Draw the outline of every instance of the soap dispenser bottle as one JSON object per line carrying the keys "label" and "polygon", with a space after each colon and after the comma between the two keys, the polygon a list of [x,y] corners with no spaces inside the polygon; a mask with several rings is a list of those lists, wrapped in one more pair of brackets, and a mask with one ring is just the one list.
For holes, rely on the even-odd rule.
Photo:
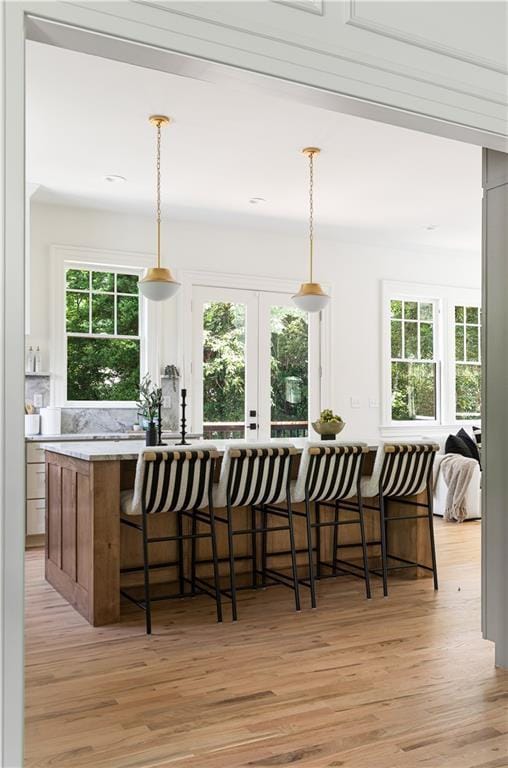
{"label": "soap dispenser bottle", "polygon": [[41,354],[39,346],[37,346],[36,349],[34,359],[34,365],[35,371],[36,373],[40,373],[42,369],[42,365]]}
{"label": "soap dispenser bottle", "polygon": [[25,369],[26,373],[33,373],[34,371],[35,358],[32,345],[30,346],[27,352],[26,357],[26,365]]}

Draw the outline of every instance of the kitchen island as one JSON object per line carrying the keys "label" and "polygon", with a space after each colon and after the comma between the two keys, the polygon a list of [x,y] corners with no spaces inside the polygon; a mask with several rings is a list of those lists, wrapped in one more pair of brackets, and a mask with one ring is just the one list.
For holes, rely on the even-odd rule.
{"label": "kitchen island", "polygon": [[[120,583],[131,586],[141,583],[141,573],[134,571],[120,575],[120,568],[134,569],[142,563],[141,540],[125,526],[120,526],[120,492],[133,487],[136,463],[139,452],[145,447],[143,441],[125,441],[75,442],[58,442],[45,444],[46,482],[46,547],[45,570],[46,580],[93,625],[99,626],[117,622],[120,618]],[[427,529],[422,520],[403,520],[395,526],[390,526],[389,552],[405,559],[430,564],[430,552]],[[172,535],[176,522],[175,515],[166,513],[157,515],[150,521],[154,535]],[[163,563],[174,559],[174,541],[155,544],[151,549],[150,563]],[[366,531],[368,540],[379,540],[379,520],[376,512],[366,512]],[[295,518],[295,542],[298,548],[305,546],[305,526],[302,518]],[[341,541],[346,544],[358,541],[357,525],[345,526]],[[153,582],[175,580],[174,572],[158,568],[153,574]],[[274,549],[287,549],[285,534],[275,533],[269,537]],[[218,527],[219,556],[226,557],[227,539],[222,525]],[[248,554],[250,541],[247,537],[238,537],[237,557]],[[390,506],[391,515],[406,515],[409,509],[401,502]],[[364,472],[371,473],[375,451],[374,445],[366,458]],[[235,509],[236,526],[241,527],[248,508]],[[198,559],[208,557],[208,542],[199,541]],[[358,558],[358,549],[345,549],[342,556],[351,559]],[[240,559],[236,564],[238,573],[251,566]],[[424,576],[425,572],[407,569],[405,576]],[[376,547],[371,547],[369,554],[375,564],[379,555]],[[286,441],[298,447],[305,441],[296,439]],[[226,441],[214,441],[220,452]],[[306,560],[306,555],[300,555],[302,567]],[[298,461],[294,461],[294,471],[296,475]],[[203,573],[208,575],[204,564]]]}

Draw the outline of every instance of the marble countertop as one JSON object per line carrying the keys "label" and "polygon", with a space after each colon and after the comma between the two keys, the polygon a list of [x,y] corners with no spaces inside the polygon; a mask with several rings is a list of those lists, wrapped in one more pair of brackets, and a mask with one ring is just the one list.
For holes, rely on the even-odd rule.
{"label": "marble countertop", "polygon": [[[68,441],[72,442],[91,441],[118,441],[133,440],[137,441],[144,440],[144,432],[105,433],[66,433],[58,435],[44,435],[40,434],[36,435],[25,436],[25,442],[64,442]],[[163,438],[168,440],[179,439],[179,433],[175,432],[163,432]],[[197,439],[201,437],[199,434],[189,434],[189,438]]]}
{"label": "marble countertop", "polygon": [[[111,440],[98,443],[93,441],[59,442],[49,442],[41,447],[52,452],[87,461],[94,461],[137,460],[140,451],[146,447],[144,440],[130,441],[127,444],[125,440]],[[254,441],[226,440],[210,440],[210,445],[220,452],[224,452],[226,446],[232,442],[239,443],[243,442],[255,445]],[[272,442],[290,444],[302,451],[306,438],[285,439],[277,439]],[[176,445],[177,439],[172,442],[168,442],[168,448]],[[202,440],[190,440],[191,445],[197,443],[201,444]],[[370,450],[375,450],[376,446],[369,446]]]}

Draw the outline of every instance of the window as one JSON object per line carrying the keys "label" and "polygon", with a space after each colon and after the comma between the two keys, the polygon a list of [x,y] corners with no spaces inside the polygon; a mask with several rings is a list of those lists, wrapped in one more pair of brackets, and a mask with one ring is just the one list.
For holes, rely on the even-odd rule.
{"label": "window", "polygon": [[481,327],[480,290],[470,288],[391,282],[385,281],[383,285],[382,298],[383,313],[382,398],[382,430],[402,431],[412,425],[419,428],[422,435],[425,424],[429,427],[453,426],[458,423],[481,420]]}
{"label": "window", "polygon": [[67,400],[74,402],[107,401],[136,401],[139,393],[141,344],[140,333],[140,305],[138,293],[139,274],[98,267],[94,269],[67,267],[65,271],[65,311]]}
{"label": "window", "polygon": [[404,300],[395,299],[390,301],[391,321],[391,417],[393,421],[436,420],[437,416],[437,364],[435,358],[435,304],[430,301]]}
{"label": "window", "polygon": [[477,306],[456,305],[454,308],[455,318],[455,413],[457,420],[472,420],[480,418],[481,404],[481,351],[480,347],[481,309]]}

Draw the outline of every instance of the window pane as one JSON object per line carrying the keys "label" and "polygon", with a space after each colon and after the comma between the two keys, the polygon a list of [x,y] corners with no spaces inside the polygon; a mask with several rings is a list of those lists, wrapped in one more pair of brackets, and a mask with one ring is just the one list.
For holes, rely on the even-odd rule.
{"label": "window pane", "polygon": [[204,437],[209,438],[243,438],[245,434],[245,334],[246,314],[245,305],[226,302],[212,302],[204,305],[203,312],[203,405]]}
{"label": "window pane", "polygon": [[117,296],[117,333],[121,335],[138,335],[138,331],[139,325],[138,321],[139,315],[139,301],[137,296]]}
{"label": "window pane", "polygon": [[308,435],[308,317],[307,313],[295,308],[272,306],[270,320],[271,342],[271,437],[279,438],[288,437],[304,437]]}
{"label": "window pane", "polygon": [[456,306],[455,309],[455,322],[460,323],[464,322],[464,307],[460,306]]}
{"label": "window pane", "polygon": [[469,323],[477,324],[478,322],[478,308],[476,307],[467,307],[466,310],[466,322]]}
{"label": "window pane", "polygon": [[137,294],[138,290],[138,281],[139,279],[137,275],[122,274],[118,273],[117,276],[117,292],[122,293]]}
{"label": "window pane", "polygon": [[420,320],[428,320],[433,321],[433,313],[434,307],[432,303],[420,303]]}
{"label": "window pane", "polygon": [[404,319],[412,319],[417,320],[417,311],[418,303],[411,301],[404,301]]}
{"label": "window pane", "polygon": [[107,292],[114,292],[114,273],[110,272],[92,272],[92,289],[96,291]]}
{"label": "window pane", "polygon": [[481,417],[481,365],[458,365],[456,368],[456,419],[477,419]]}
{"label": "window pane", "polygon": [[85,270],[67,269],[66,272],[66,282],[67,288],[85,290],[89,290],[89,271]]}
{"label": "window pane", "polygon": [[66,295],[66,326],[67,332],[80,333],[89,333],[89,293],[77,293],[68,291]]}
{"label": "window pane", "polygon": [[429,360],[433,358],[433,325],[429,323],[422,323],[420,325],[420,358]]}
{"label": "window pane", "polygon": [[405,356],[407,358],[418,358],[418,337],[417,330],[419,325],[415,322],[405,322]]}
{"label": "window pane", "polygon": [[402,301],[398,300],[392,300],[391,303],[391,317],[395,319],[401,319],[402,317]]}
{"label": "window pane", "polygon": [[92,294],[92,333],[114,334],[114,296],[110,295]]}
{"label": "window pane", "polygon": [[455,353],[457,361],[464,361],[464,326],[455,326]]}
{"label": "window pane", "polygon": [[137,401],[139,394],[140,366],[140,340],[106,339],[98,339],[78,337],[69,337],[67,344],[67,399],[77,401],[100,400],[111,401],[120,400]]}
{"label": "window pane", "polygon": [[399,358],[403,357],[402,352],[402,322],[396,320],[392,320],[391,325],[391,354],[392,358]]}
{"label": "window pane", "polygon": [[396,421],[401,420],[424,420],[436,418],[436,365],[432,363],[414,363],[392,362],[392,419]]}
{"label": "window pane", "polygon": [[478,327],[472,326],[468,326],[466,329],[466,359],[469,361],[479,361],[479,331]]}

